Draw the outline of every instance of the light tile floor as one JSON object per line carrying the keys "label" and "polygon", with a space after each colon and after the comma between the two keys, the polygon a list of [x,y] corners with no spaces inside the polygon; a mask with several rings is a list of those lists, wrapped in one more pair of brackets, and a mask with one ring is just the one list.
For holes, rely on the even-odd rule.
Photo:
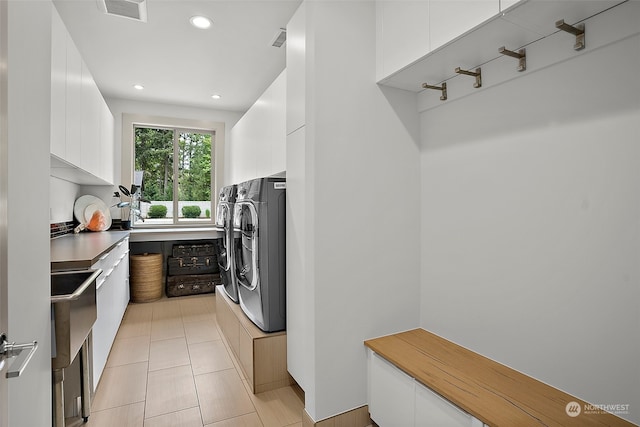
{"label": "light tile floor", "polygon": [[[236,360],[220,333],[216,322],[214,293],[198,296],[167,298],[147,304],[130,304],[120,327],[92,404],[92,412],[86,427],[270,427],[302,427],[303,402],[292,386],[253,395]],[[69,427],[82,425],[80,420],[66,420]]]}

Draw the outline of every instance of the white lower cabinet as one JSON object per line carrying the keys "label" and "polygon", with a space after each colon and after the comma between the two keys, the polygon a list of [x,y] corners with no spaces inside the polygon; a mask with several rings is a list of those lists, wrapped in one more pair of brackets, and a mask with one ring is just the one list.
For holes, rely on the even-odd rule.
{"label": "white lower cabinet", "polygon": [[372,420],[381,427],[483,427],[483,423],[418,382],[395,366],[375,353],[370,352],[369,363],[369,411]]}
{"label": "white lower cabinet", "polygon": [[114,248],[94,264],[93,268],[102,268],[103,272],[97,281],[97,318],[92,330],[92,350],[93,392],[95,392],[106,364],[109,353],[129,301],[129,270],[128,265],[129,243],[127,237]]}
{"label": "white lower cabinet", "polygon": [[370,388],[369,409],[372,420],[382,427],[405,426],[410,426],[414,424],[414,402],[415,386],[414,379],[408,376],[377,354],[373,353],[370,362]]}
{"label": "white lower cabinet", "polygon": [[482,427],[483,423],[481,422],[421,384],[416,382],[415,389],[415,421],[413,425],[417,427]]}

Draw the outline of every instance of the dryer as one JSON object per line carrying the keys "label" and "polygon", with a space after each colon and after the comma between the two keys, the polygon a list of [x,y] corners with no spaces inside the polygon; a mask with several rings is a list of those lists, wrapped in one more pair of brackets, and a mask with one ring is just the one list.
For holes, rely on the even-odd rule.
{"label": "dryer", "polygon": [[286,180],[282,178],[269,177],[248,181],[238,184],[233,220],[235,233],[235,270],[240,306],[249,319],[263,331],[270,332],[285,330],[286,326],[286,248],[285,215]]}
{"label": "dryer", "polygon": [[235,274],[234,259],[234,244],[233,215],[237,189],[235,185],[223,187],[220,191],[216,213],[216,218],[215,222],[217,226],[223,229],[222,238],[218,240],[218,262],[220,273],[220,277],[225,292],[234,302],[239,303]]}

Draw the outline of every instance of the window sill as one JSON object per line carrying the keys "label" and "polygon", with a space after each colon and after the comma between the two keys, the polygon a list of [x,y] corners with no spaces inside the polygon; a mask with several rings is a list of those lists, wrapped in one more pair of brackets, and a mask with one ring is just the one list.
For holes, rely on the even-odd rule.
{"label": "window sill", "polygon": [[223,229],[217,226],[185,227],[174,226],[176,227],[167,226],[160,228],[132,228],[130,231],[130,242],[160,241],[183,240],[216,239],[222,237]]}

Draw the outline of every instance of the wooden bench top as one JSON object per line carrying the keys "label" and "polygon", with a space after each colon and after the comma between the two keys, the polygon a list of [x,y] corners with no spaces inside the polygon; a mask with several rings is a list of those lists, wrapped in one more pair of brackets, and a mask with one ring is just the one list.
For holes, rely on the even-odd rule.
{"label": "wooden bench top", "polygon": [[[600,426],[635,426],[621,418],[590,406],[584,407],[588,403],[573,396],[422,329],[408,331],[365,341],[366,346],[427,387],[491,427],[538,426],[579,427]],[[566,406],[572,402],[578,403],[581,413],[573,418],[568,415]]]}

